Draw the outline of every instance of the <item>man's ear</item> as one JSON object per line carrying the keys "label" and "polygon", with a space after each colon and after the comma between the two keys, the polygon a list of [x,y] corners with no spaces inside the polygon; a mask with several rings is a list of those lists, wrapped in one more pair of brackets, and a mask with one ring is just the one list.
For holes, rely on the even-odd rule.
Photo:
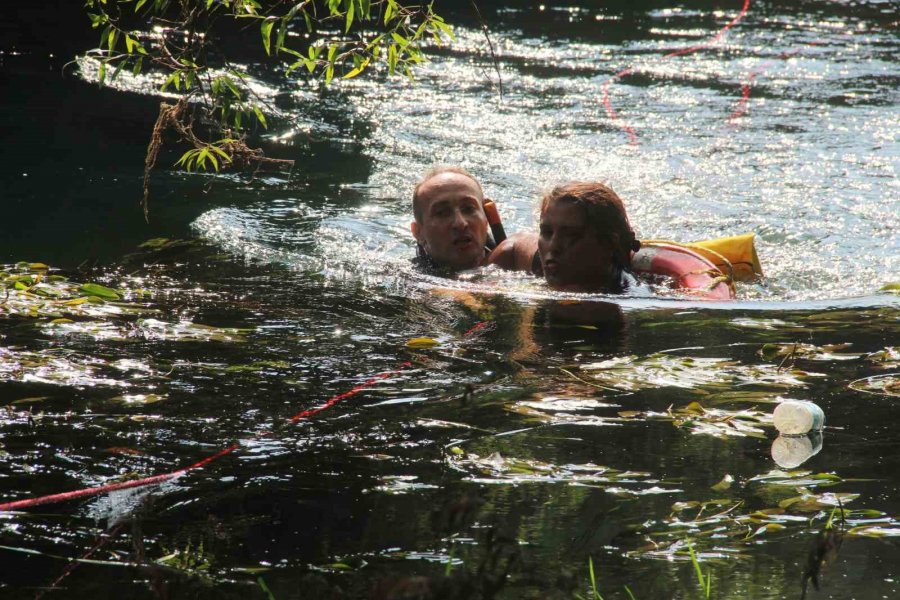
{"label": "man's ear", "polygon": [[416,220],[410,223],[410,229],[413,236],[417,242],[422,243],[421,234],[421,229],[419,224]]}

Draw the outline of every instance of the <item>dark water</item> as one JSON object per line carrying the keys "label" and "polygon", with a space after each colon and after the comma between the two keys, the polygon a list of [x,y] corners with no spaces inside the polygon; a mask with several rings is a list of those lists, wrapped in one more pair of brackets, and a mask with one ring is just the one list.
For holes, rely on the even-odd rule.
{"label": "dark water", "polygon": [[[415,84],[362,79],[320,94],[308,86],[288,87],[261,66],[246,66],[283,113],[263,140],[269,153],[299,160],[291,178],[187,175],[161,170],[154,176],[150,226],[137,209],[145,141],[158,103],[150,82],[121,79],[120,91],[91,85],[91,61],[61,68],[93,42],[60,35],[79,18],[79,7],[27,8],[2,29],[2,278],[9,290],[0,314],[0,503],[173,472],[238,443],[234,451],[166,483],[0,514],[0,597],[208,598],[365,598],[589,598],[589,557],[605,597],[700,598],[691,549],[712,579],[710,598],[800,598],[806,580],[808,598],[897,598],[900,557],[899,436],[894,421],[900,376],[900,301],[879,288],[898,279],[898,10],[891,2],[758,3],[711,49],[665,59],[666,54],[709,39],[739,13],[740,3],[639,3],[583,6],[490,3],[483,7],[501,63],[503,100],[480,31],[465,7],[451,13],[459,42],[436,53]],[[457,283],[426,278],[409,269],[408,195],[419,174],[435,163],[464,164],[483,180],[512,230],[530,228],[539,191],[567,178],[603,178],[621,192],[641,236],[687,240],[754,231],[768,281],[740,287],[738,303],[711,305],[655,298],[559,298],[528,278],[490,272]],[[813,400],[825,410],[822,439],[777,440],[770,413],[781,399]],[[117,289],[122,299],[77,303],[84,282]],[[627,66],[637,71],[607,86],[614,120],[603,103],[604,83]],[[326,410],[292,424],[291,417],[331,401]],[[137,248],[156,236],[185,241]],[[21,260],[49,263],[52,278]]]}

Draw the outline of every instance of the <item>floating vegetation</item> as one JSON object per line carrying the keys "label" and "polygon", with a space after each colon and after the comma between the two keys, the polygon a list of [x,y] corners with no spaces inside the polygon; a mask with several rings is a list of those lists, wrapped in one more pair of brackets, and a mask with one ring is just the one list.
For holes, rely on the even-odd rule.
{"label": "floating vegetation", "polygon": [[234,328],[222,328],[185,321],[174,323],[165,322],[154,319],[140,319],[135,323],[143,338],[148,340],[186,342],[206,342],[210,341],[234,343],[247,341],[244,336],[251,330]]}
{"label": "floating vegetation", "polygon": [[431,348],[437,346],[441,344],[441,342],[435,339],[427,337],[417,337],[411,339],[406,342],[406,347],[417,349],[424,349]]}
{"label": "floating vegetation", "polygon": [[211,555],[205,551],[202,539],[195,547],[189,538],[184,548],[177,548],[173,550],[164,548],[165,555],[159,558],[154,561],[158,564],[175,569],[189,575],[196,576],[207,577],[212,565]]}
{"label": "floating vegetation", "polygon": [[602,408],[619,408],[618,404],[612,404],[589,398],[582,398],[549,396],[538,400],[531,400],[519,401],[508,407],[509,411],[528,417],[538,422],[551,424],[604,425],[617,425],[622,419],[616,417],[602,416],[594,414],[579,414]]}
{"label": "floating vegetation", "polygon": [[729,322],[733,325],[742,328],[765,330],[791,330],[802,331],[803,327],[799,323],[789,322],[775,318],[754,318],[745,317],[733,319]]}
{"label": "floating vegetation", "polygon": [[130,383],[105,376],[100,372],[108,363],[102,359],[81,355],[72,351],[61,349],[51,349],[40,352],[34,352],[16,348],[0,347],[0,381],[14,381],[85,387],[94,386],[128,387]]}
{"label": "floating vegetation", "polygon": [[403,494],[426,489],[436,489],[440,486],[428,484],[417,481],[418,477],[413,475],[392,475],[381,477],[381,483],[372,490],[390,494]]}
{"label": "floating vegetation", "polygon": [[[773,471],[748,479],[742,486],[747,486],[760,497],[773,501],[770,507],[746,511],[747,500],[724,497],[701,501],[680,501],[673,504],[669,516],[655,522],[642,524],[637,532],[642,535],[647,544],[625,553],[630,556],[686,560],[684,554],[686,537],[692,538],[695,545],[703,548],[702,556],[706,558],[739,557],[746,545],[779,533],[789,533],[794,528],[812,526],[815,521],[831,521],[835,513],[842,514],[847,525],[852,528],[846,534],[873,537],[900,537],[900,522],[881,511],[867,508],[847,509],[843,507],[859,498],[857,493],[816,491],[818,488],[847,483],[839,476],[832,473],[815,473],[807,470]],[[731,481],[728,486],[712,486],[716,493],[729,492],[735,482]]]}
{"label": "floating vegetation", "polygon": [[583,365],[579,367],[583,372],[590,374],[591,380],[604,386],[624,391],[634,391],[643,389],[669,387],[710,391],[723,390],[738,386],[754,384],[782,388],[806,385],[802,378],[822,375],[793,368],[783,369],[771,364],[745,365],[733,360],[720,358],[683,357],[667,353],[657,353],[642,357],[631,355]]}
{"label": "floating vegetation", "polygon": [[823,361],[844,360],[851,360],[860,358],[861,354],[838,353],[849,348],[852,344],[846,343],[818,346],[802,343],[771,343],[763,345],[759,352],[760,356],[769,361],[777,359],[784,361],[799,359]]}
{"label": "floating vegetation", "polygon": [[80,283],[71,281],[65,276],[41,263],[19,263],[0,272],[0,315],[34,318],[59,319],[85,317],[93,318],[114,316],[154,314],[160,312],[134,302],[148,295],[145,290],[113,289],[97,283]]}
{"label": "floating vegetation", "polygon": [[54,320],[42,326],[43,331],[49,335],[81,335],[90,337],[96,340],[127,341],[213,342],[238,343],[246,341],[245,335],[251,330],[232,328],[221,328],[185,321],[172,323],[150,318],[144,318],[131,322],[81,321],[77,322],[66,320]]}
{"label": "floating vegetation", "polygon": [[890,369],[900,367],[900,350],[895,347],[886,347],[885,349],[868,354],[865,359],[879,368]]}
{"label": "floating vegetation", "polygon": [[44,319],[41,328],[45,334],[54,336],[81,335],[95,339],[116,341],[137,340],[243,342],[248,331],[244,329],[214,327],[183,320],[173,323],[153,318],[162,314],[160,310],[134,300],[146,298],[150,294],[144,289],[115,289],[96,283],[77,283],[57,273],[42,263],[19,263],[0,273],[0,315]]}
{"label": "floating vegetation", "polygon": [[[558,465],[533,459],[526,459],[502,456],[498,451],[483,457],[454,446],[448,454],[450,465],[457,470],[469,475],[468,480],[480,483],[506,484],[511,483],[564,483],[586,485],[636,483],[643,484],[654,484],[659,483],[649,473],[633,471],[622,471],[590,463]],[[662,493],[672,493],[680,490],[655,488]]]}
{"label": "floating vegetation", "polygon": [[900,374],[885,374],[859,379],[851,382],[848,386],[852,389],[863,392],[891,396],[900,396]]}
{"label": "floating vegetation", "polygon": [[[772,416],[769,411],[758,410],[754,407],[736,409],[708,408],[695,400],[682,407],[669,407],[665,412],[655,411],[620,410],[611,415],[599,415],[592,412],[598,409],[613,409],[620,408],[619,404],[606,403],[596,399],[549,396],[539,400],[518,401],[506,409],[541,423],[556,425],[564,424],[586,426],[620,426],[628,422],[649,421],[668,421],[695,434],[711,435],[718,438],[737,437],[751,437],[766,439],[765,427],[772,426]],[[720,403],[742,401],[771,404],[781,401],[781,397],[773,397],[771,392],[755,392],[743,394],[723,396],[717,399]]]}
{"label": "floating vegetation", "polygon": [[765,431],[760,427],[772,425],[772,416],[767,412],[751,409],[728,410],[715,408],[705,408],[698,402],[694,401],[685,406],[677,408],[670,408],[664,413],[648,411],[622,411],[617,414],[624,419],[647,420],[671,420],[675,426],[689,430],[692,434],[704,434],[720,438],[733,437],[751,437],[766,439]]}

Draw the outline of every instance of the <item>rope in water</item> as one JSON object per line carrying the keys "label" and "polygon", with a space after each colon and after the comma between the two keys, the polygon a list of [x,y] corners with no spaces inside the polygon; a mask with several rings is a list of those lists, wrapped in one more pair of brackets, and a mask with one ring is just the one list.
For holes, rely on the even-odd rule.
{"label": "rope in water", "polygon": [[[203,468],[214,461],[235,451],[240,447],[240,443],[235,443],[214,454],[183,468],[171,472],[138,479],[31,498],[0,504],[0,511],[12,511],[41,505],[68,501],[114,491],[162,483],[176,478],[190,471]],[[328,409],[341,401],[351,397],[380,381],[397,374],[413,364],[406,360],[393,370],[384,372],[372,377],[348,391],[334,396],[318,407],[301,411],[289,419],[289,423],[295,423]],[[262,433],[258,437],[271,435],[271,431]]]}
{"label": "rope in water", "polygon": [[[779,61],[786,60],[798,55],[801,51],[800,49],[788,52],[784,52],[778,55],[775,59],[767,61],[750,71],[746,79],[741,86],[741,96],[736,105],[732,113],[728,118],[728,122],[732,122],[744,115],[747,111],[747,107],[752,87],[757,77]],[[808,47],[822,45],[822,41],[817,40],[806,44],[803,47]]]}
{"label": "rope in water", "polygon": [[[730,29],[744,17],[750,7],[750,0],[744,0],[742,8],[737,15],[711,38],[705,42],[665,54],[663,59],[687,55],[712,46]],[[634,67],[629,67],[620,71],[604,82],[602,87],[603,93],[603,104],[607,115],[614,123],[619,120],[618,113],[614,110],[609,94],[609,86],[616,81],[635,72]],[[630,145],[637,145],[637,135],[633,128],[626,123],[622,123],[621,127],[628,135]],[[749,87],[747,93],[749,97]]]}
{"label": "rope in water", "polygon": [[[164,474],[132,481],[51,495],[0,504],[0,511],[8,510],[58,502],[99,494],[104,492],[149,485],[166,481],[186,472],[206,465],[238,448],[239,444],[233,444],[216,454],[199,461],[188,467]],[[404,361],[396,369],[378,374],[348,391],[334,396],[319,407],[303,410],[287,420],[292,423],[308,418],[333,406],[339,402],[355,395],[374,384],[412,366],[412,361]],[[111,531],[101,536],[97,543],[93,546],[79,559],[73,559],[68,566],[47,589],[51,590],[55,588],[78,567],[81,562],[113,539],[122,527],[121,523]],[[472,327],[464,333],[462,337],[467,338],[479,332],[489,330],[491,323],[483,320]],[[40,600],[45,592],[41,590],[34,600]],[[271,431],[262,432],[259,437],[271,435]]]}
{"label": "rope in water", "polygon": [[[128,489],[162,483],[176,478],[190,471],[200,469],[238,449],[241,443],[234,443],[215,454],[198,461],[188,466],[171,472],[133,480],[85,488],[72,491],[24,499],[0,504],[0,512],[16,510],[42,505],[68,501],[114,491]],[[382,380],[389,378],[412,366],[412,361],[403,361],[395,369],[380,373],[347,391],[334,396],[318,407],[304,410],[287,419],[290,424],[311,417],[361,392]],[[467,338],[489,327],[490,321],[481,321],[465,332],[462,337]],[[273,431],[264,431],[257,438],[271,436]]]}

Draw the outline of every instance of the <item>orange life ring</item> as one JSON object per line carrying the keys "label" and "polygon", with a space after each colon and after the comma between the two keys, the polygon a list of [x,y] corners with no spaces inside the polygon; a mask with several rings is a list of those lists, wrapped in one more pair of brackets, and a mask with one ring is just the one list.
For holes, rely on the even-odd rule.
{"label": "orange life ring", "polygon": [[675,287],[679,290],[705,299],[728,300],[735,298],[735,291],[730,277],[724,273],[709,260],[687,248],[676,245],[660,243],[642,244],[639,251],[632,256],[632,270],[639,275],[661,275],[669,277],[674,280]]}

